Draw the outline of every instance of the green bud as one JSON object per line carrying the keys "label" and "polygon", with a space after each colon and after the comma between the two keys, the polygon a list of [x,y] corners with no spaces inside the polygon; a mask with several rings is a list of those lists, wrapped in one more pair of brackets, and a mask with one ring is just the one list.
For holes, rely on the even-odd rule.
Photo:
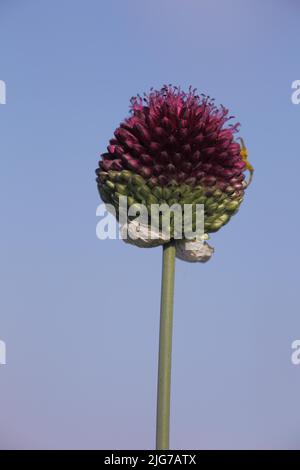
{"label": "green bud", "polygon": [[112,181],[108,180],[107,181],[106,179],[105,184],[110,190],[114,190],[115,189],[115,185]]}
{"label": "green bud", "polygon": [[135,202],[131,206],[130,204],[131,214],[136,213],[136,215],[130,215],[129,218],[132,219],[133,219],[138,216],[141,211],[141,204]]}
{"label": "green bud", "polygon": [[132,177],[132,183],[137,186],[140,186],[145,184],[145,181],[142,176],[135,174]]}
{"label": "green bud", "polygon": [[202,195],[202,196],[197,198],[194,202],[197,204],[205,204],[207,198],[205,197],[207,196]]}
{"label": "green bud", "polygon": [[194,200],[195,200],[203,196],[203,192],[202,188],[200,189],[194,190],[193,193]]}
{"label": "green bud", "polygon": [[129,207],[136,202],[134,198],[132,196],[128,196],[127,201],[128,207]]}
{"label": "green bud", "polygon": [[192,188],[188,185],[183,183],[183,185],[182,183],[179,187],[182,195],[185,195],[186,193],[190,193],[191,189]]}
{"label": "green bud", "polygon": [[119,198],[120,194],[118,192],[114,192],[116,193],[111,194],[111,198],[114,204],[118,206],[119,204]]}
{"label": "green bud", "polygon": [[122,184],[118,184],[117,182],[116,186],[116,190],[122,195],[127,195],[127,192],[128,190],[126,186]]}
{"label": "green bud", "polygon": [[220,199],[223,194],[221,190],[220,189],[216,189],[213,194],[213,196],[212,194],[213,198],[218,200],[219,199]]}
{"label": "green bud", "polygon": [[151,189],[147,186],[144,184],[143,186],[139,188],[139,193],[145,197],[146,199],[151,193]]}
{"label": "green bud", "polygon": [[100,195],[102,199],[105,203],[109,203],[111,200],[111,194],[109,190],[103,185],[102,184],[99,188]]}
{"label": "green bud", "polygon": [[159,200],[161,200],[163,196],[162,188],[158,186],[157,186],[153,188],[152,192],[155,197]]}
{"label": "green bud", "polygon": [[221,213],[225,211],[226,209],[226,204],[224,203],[220,203],[222,204],[218,204],[218,213]]}
{"label": "green bud", "polygon": [[224,202],[228,200],[228,195],[224,193],[223,192],[221,196],[220,196],[218,201],[219,203],[224,201]]}
{"label": "green bud", "polygon": [[120,176],[120,173],[116,171],[110,170],[108,173],[109,179],[113,181],[118,181]]}
{"label": "green bud", "polygon": [[180,200],[182,196],[182,193],[180,189],[181,188],[177,188],[173,190],[172,193],[172,197],[178,199],[176,200]]}
{"label": "green bud", "polygon": [[226,210],[231,211],[232,211],[236,210],[239,206],[240,204],[238,200],[233,200],[226,203]]}
{"label": "green bud", "polygon": [[162,191],[163,197],[166,201],[171,197],[172,193],[171,189],[166,187],[165,187],[161,189],[163,190]]}
{"label": "green bud", "polygon": [[215,221],[211,223],[209,232],[214,232],[218,230],[223,226],[223,222],[217,219]]}
{"label": "green bud", "polygon": [[157,199],[153,194],[149,194],[147,197],[147,204],[151,205],[152,204],[158,204],[158,200]]}
{"label": "green bud", "polygon": [[231,216],[227,213],[223,213],[225,214],[220,215],[217,220],[222,222],[223,225],[229,221],[230,217]]}
{"label": "green bud", "polygon": [[191,193],[187,193],[187,191],[184,195],[182,202],[184,204],[190,204],[194,203],[195,199],[194,194],[190,192]]}
{"label": "green bud", "polygon": [[205,207],[209,212],[213,214],[214,213],[218,210],[218,203],[217,202],[213,203],[208,205],[209,206],[205,205]]}
{"label": "green bud", "polygon": [[178,199],[173,197],[171,197],[168,202],[169,206],[172,206],[174,204],[179,204]]}
{"label": "green bud", "polygon": [[128,183],[129,182],[130,182],[132,175],[132,173],[131,172],[127,170],[123,170],[122,172],[121,170],[120,176],[121,180],[122,180]]}

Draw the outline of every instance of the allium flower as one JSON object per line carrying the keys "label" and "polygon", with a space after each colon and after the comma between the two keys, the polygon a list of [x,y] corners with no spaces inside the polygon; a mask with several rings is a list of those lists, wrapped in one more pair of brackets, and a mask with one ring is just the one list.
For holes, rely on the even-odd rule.
{"label": "allium flower", "polygon": [[[247,185],[244,174],[245,169],[253,170],[247,160],[247,153],[244,145],[234,138],[240,124],[230,124],[232,117],[228,115],[228,110],[222,106],[218,108],[210,98],[191,89],[186,93],[179,88],[168,85],[157,91],[153,90],[143,98],[138,96],[131,99],[131,115],[120,124],[109,144],[96,171],[98,188],[104,202],[114,204],[118,215],[119,195],[127,196],[128,204],[143,203],[150,209],[151,204],[200,204],[204,204],[205,212],[205,233],[215,232],[225,225],[238,210],[243,198]],[[170,226],[171,235],[175,234]]]}
{"label": "allium flower", "polygon": [[[223,106],[217,107],[212,99],[204,95],[197,95],[195,90],[190,89],[187,94],[179,88],[168,85],[157,91],[153,90],[147,95],[134,97],[131,101],[131,115],[120,124],[109,144],[96,171],[98,188],[103,201],[114,206],[117,218],[121,221],[123,212],[119,205],[121,195],[127,201],[127,205],[133,207],[142,204],[147,207],[151,220],[147,219],[145,224],[141,224],[136,215],[132,220],[127,212],[123,226],[129,235],[139,226],[139,238],[131,241],[138,246],[155,246],[162,243],[163,249],[161,307],[159,345],[157,403],[156,445],[157,450],[169,449],[170,398],[173,306],[174,294],[175,257],[188,261],[207,261],[214,250],[204,241],[210,232],[215,232],[225,225],[238,210],[243,199],[244,193],[252,177],[253,169],[247,158],[247,151],[242,139],[235,138],[240,124],[230,124],[232,118]],[[158,218],[157,224],[153,229],[152,210],[154,204],[172,207],[177,204],[185,216],[185,204],[193,205],[191,215],[186,228],[186,220],[180,222],[179,233],[174,217],[168,219],[168,229],[166,233],[163,216]],[[198,236],[196,220],[197,216],[197,204],[204,208],[204,232]],[[250,171],[250,180],[246,182],[244,174],[245,170]],[[159,235],[155,241],[148,237],[149,232]],[[197,236],[191,239],[186,234],[187,229]]]}

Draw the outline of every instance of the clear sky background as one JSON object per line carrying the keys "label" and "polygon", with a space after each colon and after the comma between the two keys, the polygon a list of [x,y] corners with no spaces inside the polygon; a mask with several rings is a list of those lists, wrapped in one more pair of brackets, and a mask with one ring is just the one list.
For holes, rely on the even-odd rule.
{"label": "clear sky background", "polygon": [[99,241],[96,237],[96,208],[99,202],[94,173],[100,155],[119,122],[128,114],[129,97],[166,83],[196,87],[229,108],[241,124],[241,134],[245,138],[256,175],[238,215],[210,240],[216,252],[207,265],[177,262],[173,352],[171,446],[176,449],[300,448],[300,366],[291,365],[291,341],[300,339],[299,260],[299,145],[300,107],[291,103],[291,83],[300,77],[299,44],[300,3],[296,0],[51,0],[0,0],[0,78],[7,84],[7,105],[0,105],[0,203],[1,225],[0,261],[0,339],[7,343],[7,365],[0,367],[0,447],[4,449],[117,449],[154,448],[161,263],[161,249],[141,250],[119,240]]}

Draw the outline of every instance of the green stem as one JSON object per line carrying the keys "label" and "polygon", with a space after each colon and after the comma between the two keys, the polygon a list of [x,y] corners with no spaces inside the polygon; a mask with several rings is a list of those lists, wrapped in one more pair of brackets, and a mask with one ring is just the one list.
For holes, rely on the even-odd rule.
{"label": "green stem", "polygon": [[170,243],[163,245],[163,260],[162,275],[161,298],[160,328],[159,347],[158,376],[157,399],[157,414],[156,437],[156,449],[161,450],[169,450],[169,433],[170,411],[171,368],[172,342],[173,309],[174,289],[175,265],[175,256],[176,250],[173,242]]}

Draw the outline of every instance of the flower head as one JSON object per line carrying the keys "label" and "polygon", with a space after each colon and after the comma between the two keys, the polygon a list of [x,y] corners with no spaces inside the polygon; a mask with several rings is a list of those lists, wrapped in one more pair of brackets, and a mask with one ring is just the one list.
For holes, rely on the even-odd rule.
{"label": "flower head", "polygon": [[205,212],[205,233],[216,232],[237,212],[242,201],[247,184],[244,173],[248,169],[252,175],[253,170],[247,159],[247,152],[244,144],[235,137],[240,124],[231,124],[232,117],[224,106],[217,107],[212,99],[202,94],[198,95],[195,89],[191,89],[186,93],[179,88],[169,85],[157,90],[152,89],[148,95],[131,98],[131,114],[116,130],[96,171],[98,188],[103,201],[112,204],[117,208],[119,195],[127,196],[129,204],[142,203],[148,206],[154,203],[204,204]]}

